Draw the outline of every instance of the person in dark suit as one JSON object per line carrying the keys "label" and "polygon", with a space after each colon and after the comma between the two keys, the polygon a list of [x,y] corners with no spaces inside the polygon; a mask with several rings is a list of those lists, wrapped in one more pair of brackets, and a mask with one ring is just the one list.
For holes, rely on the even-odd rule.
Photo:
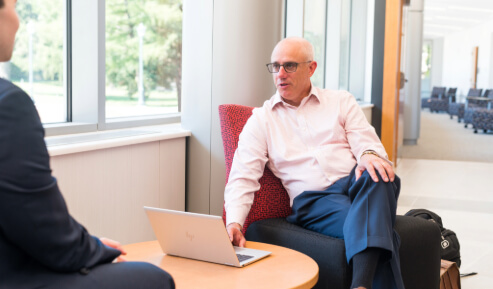
{"label": "person in dark suit", "polygon": [[[44,130],[32,100],[25,92],[10,82],[0,78],[0,288],[152,288],[174,288],[174,281],[168,273],[149,263],[137,262],[114,262],[120,255],[125,253],[117,241],[91,236],[82,225],[70,216],[56,180],[51,174],[48,152],[44,140]],[[10,60],[19,23],[15,8],[16,0],[0,0],[0,62]]]}

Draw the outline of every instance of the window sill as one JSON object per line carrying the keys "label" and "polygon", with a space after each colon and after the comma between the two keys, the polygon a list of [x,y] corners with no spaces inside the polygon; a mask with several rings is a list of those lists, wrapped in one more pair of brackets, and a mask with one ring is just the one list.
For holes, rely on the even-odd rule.
{"label": "window sill", "polygon": [[144,126],[136,128],[131,128],[116,130],[72,134],[60,136],[54,136],[46,137],[45,141],[47,145],[50,156],[55,156],[108,148],[130,145],[176,138],[187,137],[191,135],[191,131],[183,129],[180,123],[161,125],[151,126]]}
{"label": "window sill", "polygon": [[164,116],[160,115],[143,116],[122,118],[109,119],[104,123],[100,124],[94,123],[83,123],[77,122],[63,123],[45,124],[44,126],[47,137],[81,133],[95,132],[100,131],[122,129],[136,127],[160,125],[179,123],[181,119],[180,113],[175,113],[173,114],[168,114]]}
{"label": "window sill", "polygon": [[373,108],[374,106],[373,104],[368,102],[358,101],[359,106],[363,109],[369,108]]}

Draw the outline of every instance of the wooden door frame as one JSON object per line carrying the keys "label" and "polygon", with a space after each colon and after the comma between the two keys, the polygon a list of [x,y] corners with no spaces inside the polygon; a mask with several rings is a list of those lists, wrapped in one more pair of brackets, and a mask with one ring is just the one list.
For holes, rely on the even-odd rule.
{"label": "wooden door frame", "polygon": [[381,134],[381,140],[386,150],[390,160],[395,164],[397,160],[398,138],[399,104],[400,76],[401,45],[402,27],[402,13],[405,0],[387,0],[385,11],[385,31],[384,54],[383,88],[382,95],[382,111]]}

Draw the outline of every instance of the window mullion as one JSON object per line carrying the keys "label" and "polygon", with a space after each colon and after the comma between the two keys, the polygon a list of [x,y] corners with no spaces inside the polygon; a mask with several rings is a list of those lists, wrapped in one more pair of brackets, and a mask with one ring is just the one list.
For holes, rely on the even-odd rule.
{"label": "window mullion", "polygon": [[[99,124],[99,113],[100,81],[104,82],[104,73],[100,75],[101,60],[102,58],[104,67],[104,56],[100,56],[102,50],[104,54],[104,34],[103,37],[103,44],[99,43],[101,38],[100,32],[104,33],[104,22],[100,20],[102,14],[104,20],[104,1],[92,0],[72,0],[72,11],[78,11],[72,14],[72,53],[71,57],[72,65],[72,121],[79,123]],[[103,9],[102,13],[99,9]],[[103,24],[103,28],[99,27]]]}

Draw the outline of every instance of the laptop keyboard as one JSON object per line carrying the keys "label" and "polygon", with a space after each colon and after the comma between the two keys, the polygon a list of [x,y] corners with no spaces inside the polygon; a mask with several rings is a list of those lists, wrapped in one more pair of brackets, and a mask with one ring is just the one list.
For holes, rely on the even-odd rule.
{"label": "laptop keyboard", "polygon": [[253,258],[253,256],[240,254],[236,254],[238,258],[239,262],[242,262],[249,259]]}

